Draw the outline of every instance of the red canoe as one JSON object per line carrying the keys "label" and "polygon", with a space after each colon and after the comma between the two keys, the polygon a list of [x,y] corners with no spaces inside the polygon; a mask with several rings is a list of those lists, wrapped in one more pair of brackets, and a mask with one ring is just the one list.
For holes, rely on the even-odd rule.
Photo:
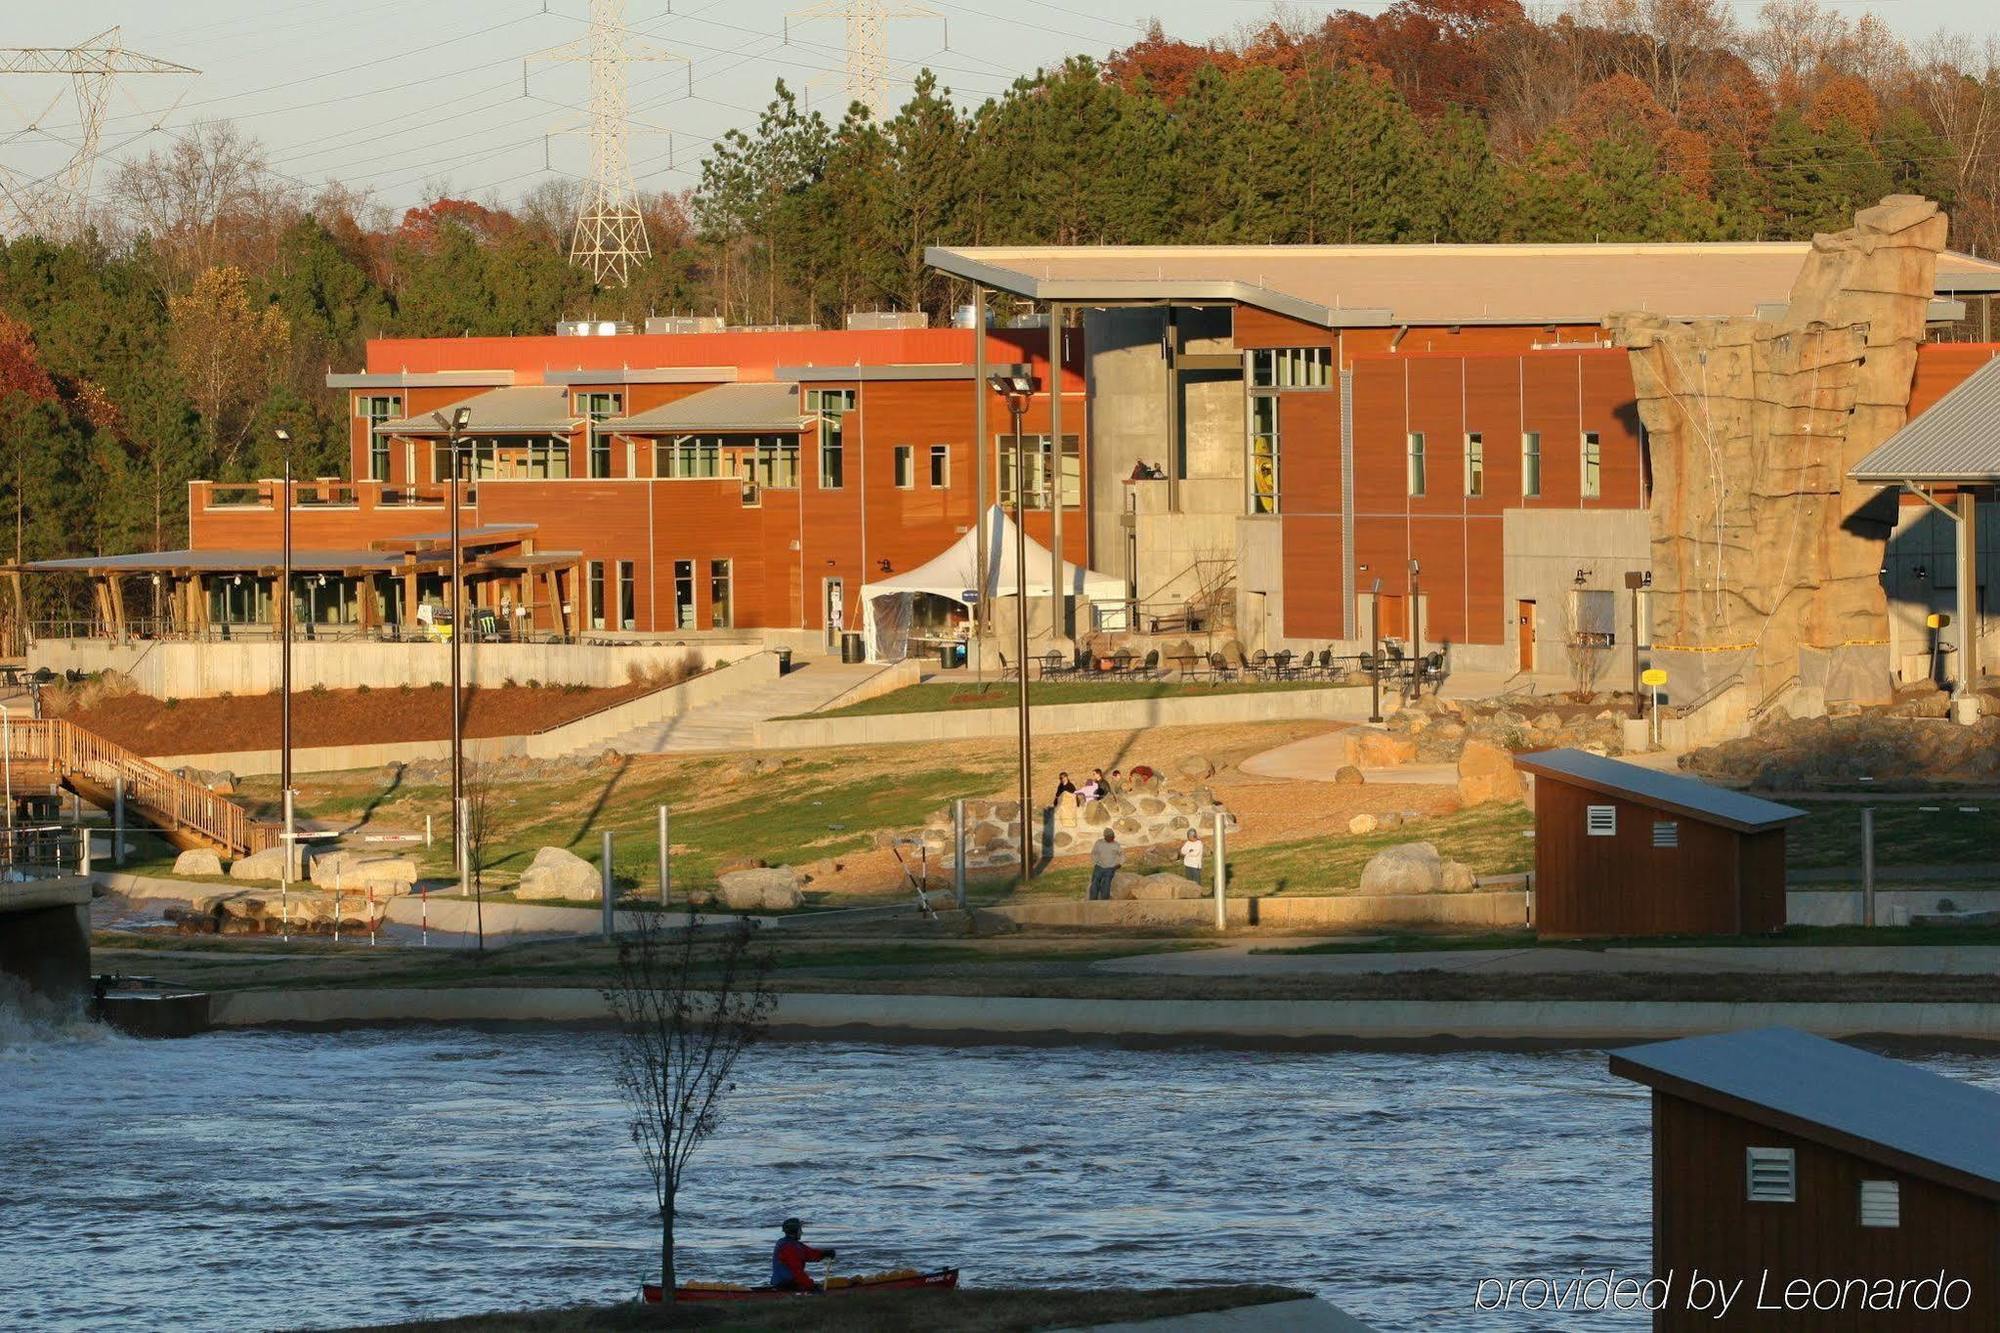
{"label": "red canoe", "polygon": [[[909,1270],[847,1278],[835,1277],[825,1284],[825,1294],[838,1295],[856,1292],[915,1289],[952,1290],[958,1283],[959,1269],[949,1268],[928,1272]],[[793,1290],[723,1284],[689,1284],[675,1287],[675,1302],[732,1301],[789,1299],[803,1294]],[[648,1283],[643,1286],[644,1301],[658,1304],[662,1299],[662,1286]]]}

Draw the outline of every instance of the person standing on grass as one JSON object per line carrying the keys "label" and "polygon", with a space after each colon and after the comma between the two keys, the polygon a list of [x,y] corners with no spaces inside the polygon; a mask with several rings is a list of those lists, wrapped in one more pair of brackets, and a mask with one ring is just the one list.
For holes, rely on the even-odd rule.
{"label": "person standing on grass", "polygon": [[1110,900],[1112,881],[1124,862],[1123,848],[1117,843],[1114,830],[1107,826],[1102,839],[1092,846],[1092,870],[1088,894],[1088,900]]}
{"label": "person standing on grass", "polygon": [[1205,848],[1198,828],[1191,825],[1179,850],[1183,875],[1199,886],[1202,880],[1202,870]]}

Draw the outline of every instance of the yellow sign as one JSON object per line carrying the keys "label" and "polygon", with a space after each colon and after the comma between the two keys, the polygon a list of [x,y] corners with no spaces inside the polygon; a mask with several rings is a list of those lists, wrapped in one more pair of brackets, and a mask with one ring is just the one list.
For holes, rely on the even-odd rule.
{"label": "yellow sign", "polygon": [[1951,623],[1950,613],[1931,613],[1925,622],[1930,629],[1940,629],[1948,627]]}
{"label": "yellow sign", "polygon": [[1667,683],[1668,675],[1665,669],[1659,668],[1647,668],[1642,674],[1641,679],[1646,685],[1658,687]]}

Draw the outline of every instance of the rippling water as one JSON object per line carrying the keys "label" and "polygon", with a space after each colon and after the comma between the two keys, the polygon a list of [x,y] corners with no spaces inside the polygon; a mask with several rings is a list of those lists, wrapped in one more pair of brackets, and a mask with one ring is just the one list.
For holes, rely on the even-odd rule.
{"label": "rippling water", "polygon": [[[1533,1326],[1523,1315],[1477,1317],[1470,1304],[1476,1277],[1644,1267],[1648,1250],[1648,1114],[1642,1091],[1606,1074],[1602,1053],[1294,1053],[766,1044],[750,1055],[728,1123],[696,1160],[682,1228],[683,1273],[745,1281],[762,1276],[777,1219],[803,1214],[812,1240],[840,1245],[842,1270],[958,1261],[969,1284],[1132,1284],[1267,1279],[1317,1288],[1383,1330]],[[413,1029],[337,1033],[236,1032],[171,1043],[142,1043],[81,1028],[25,1033],[0,1023],[0,1307],[31,1328],[234,1329],[333,1325],[629,1296],[654,1252],[648,1180],[626,1134],[602,1031]],[[1927,1063],[1991,1083],[1993,1062],[1952,1056]],[[1590,1328],[1644,1327],[1644,1317],[1599,1316]]]}

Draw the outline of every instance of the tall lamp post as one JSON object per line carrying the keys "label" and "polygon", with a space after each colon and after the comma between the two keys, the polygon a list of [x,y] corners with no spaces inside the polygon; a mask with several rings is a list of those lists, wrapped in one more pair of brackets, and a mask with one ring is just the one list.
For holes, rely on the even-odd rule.
{"label": "tall lamp post", "polygon": [[279,595],[276,599],[281,656],[281,795],[284,821],[284,856],[287,876],[295,876],[298,868],[298,855],[295,824],[292,760],[292,665],[293,609],[292,602],[293,554],[292,537],[293,461],[292,438],[286,429],[279,427],[273,431],[283,458],[280,500],[281,520],[281,566]]}
{"label": "tall lamp post", "polygon": [[1025,506],[1028,493],[1023,440],[1023,418],[1038,386],[1036,378],[1028,373],[1000,372],[990,377],[991,388],[1005,398],[1012,421],[1011,445],[1015,485],[1016,634],[1019,686],[1019,764],[1021,825],[1021,878],[1024,883],[1033,877],[1034,841],[1032,831],[1032,777],[1028,649],[1028,598],[1026,580]]}
{"label": "tall lamp post", "polygon": [[451,764],[451,799],[454,853],[461,897],[469,891],[466,839],[466,819],[463,803],[463,721],[461,647],[464,630],[460,501],[462,464],[459,445],[470,418],[470,407],[460,405],[448,419],[442,411],[432,413],[433,420],[447,433],[450,480],[448,499],[450,556],[449,593],[450,624]]}

